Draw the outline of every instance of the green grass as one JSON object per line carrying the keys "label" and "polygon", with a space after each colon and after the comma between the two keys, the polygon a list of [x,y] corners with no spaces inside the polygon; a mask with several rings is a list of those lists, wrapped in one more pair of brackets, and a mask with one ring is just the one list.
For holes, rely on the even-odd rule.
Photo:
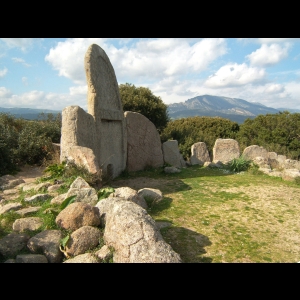
{"label": "green grass", "polygon": [[[179,173],[171,174],[164,173],[163,168],[153,169],[137,172],[125,172],[111,182],[112,186],[129,186],[136,190],[148,187],[160,189],[164,196],[162,201],[156,203],[147,198],[148,212],[155,221],[168,221],[172,226],[160,229],[163,237],[181,257],[184,263],[256,262],[295,262],[300,261],[299,213],[300,207],[300,185],[296,182],[284,181],[280,178],[268,176],[257,171],[255,167],[243,172],[236,173],[221,169],[213,169],[196,166],[185,168]],[[55,223],[55,218],[62,207],[50,204],[51,200],[27,204],[23,199],[38,193],[31,190],[27,192],[21,192],[15,202],[20,202],[25,206],[41,206],[39,211],[28,215],[41,217],[44,222],[43,227],[35,232],[30,232],[31,236],[45,229],[59,229]],[[11,232],[13,222],[20,217],[15,211],[0,215],[0,239]],[[72,182],[70,178],[76,179],[76,171],[69,171],[65,173],[51,175],[49,180],[68,178],[61,189],[60,194],[66,192]],[[103,186],[97,191],[100,198],[111,188]],[[81,176],[85,179],[85,174],[81,172]],[[46,174],[43,180],[50,174]]]}
{"label": "green grass", "polygon": [[[159,169],[154,172],[143,171],[127,174],[127,186],[137,187],[136,180],[141,177],[150,179],[153,187],[153,178],[158,184],[153,188],[159,188],[163,193],[164,197],[162,201],[151,206],[148,212],[155,220],[165,220],[171,222],[172,226],[161,230],[163,237],[181,256],[184,262],[192,262],[197,263],[210,262],[214,263],[225,262],[296,262],[300,260],[300,239],[291,238],[291,236],[297,237],[294,230],[299,227],[298,217],[300,194],[299,185],[295,182],[284,181],[280,178],[269,176],[259,172],[255,167],[240,173],[227,173],[220,169],[212,169],[195,166],[183,169],[181,173],[165,174]],[[139,188],[147,187],[147,179],[143,186],[140,184]],[[293,196],[293,200],[289,200],[288,192]],[[116,182],[125,178],[116,178]]]}

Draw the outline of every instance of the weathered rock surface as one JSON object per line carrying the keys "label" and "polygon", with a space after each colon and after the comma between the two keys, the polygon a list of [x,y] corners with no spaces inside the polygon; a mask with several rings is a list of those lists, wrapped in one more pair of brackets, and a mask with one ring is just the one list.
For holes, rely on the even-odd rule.
{"label": "weathered rock surface", "polygon": [[95,206],[99,208],[100,216],[105,214],[105,226],[104,239],[107,246],[111,246],[115,249],[113,260],[118,263],[178,263],[182,262],[180,256],[172,249],[170,245],[165,242],[155,224],[155,222],[148,213],[144,209],[132,202],[123,200],[114,200],[117,198],[108,198],[97,202],[99,203]]}
{"label": "weathered rock surface", "polygon": [[86,203],[79,202],[75,202],[70,204],[57,215],[56,220],[56,224],[62,228],[68,230],[74,231],[78,229],[83,226],[98,226],[100,223],[100,218],[99,211],[94,207]]}
{"label": "weathered rock surface", "polygon": [[164,163],[162,150],[162,146],[159,134],[154,124],[147,118],[140,113],[127,111],[124,114],[126,122],[127,136],[127,167],[128,171],[137,171],[145,169],[146,167],[150,167],[157,168],[163,166]]}
{"label": "weathered rock surface", "polygon": [[147,209],[148,207],[146,202],[143,196],[139,195],[137,191],[129,187],[122,187],[115,189],[115,191],[108,196],[111,197],[117,197],[122,198],[129,201],[133,202],[141,206],[142,208]]}
{"label": "weathered rock surface", "polygon": [[252,145],[245,148],[242,155],[247,159],[251,160],[255,158],[256,157],[262,157],[267,160],[268,160],[268,151],[264,148],[257,145]]}
{"label": "weathered rock surface", "polygon": [[171,140],[167,141],[162,144],[163,150],[163,154],[164,162],[171,165],[172,167],[183,168],[181,167],[186,167],[186,163],[183,158],[182,154],[180,153],[177,140]]}
{"label": "weathered rock surface", "polygon": [[32,231],[34,231],[40,228],[43,224],[43,222],[41,218],[37,217],[27,217],[25,218],[21,218],[14,221],[13,226],[13,230],[17,232],[23,232],[27,230]]}
{"label": "weathered rock surface", "polygon": [[83,226],[78,229],[72,233],[66,245],[66,253],[71,256],[76,256],[80,254],[84,254],[87,250],[91,250],[93,249],[99,244],[99,240],[103,235],[101,231],[98,228],[90,226]]}
{"label": "weathered rock surface", "polygon": [[60,240],[62,237],[62,232],[59,230],[46,230],[39,233],[33,237],[28,240],[27,245],[28,249],[32,252],[42,252],[45,256],[47,259],[49,263],[61,263],[63,259],[63,254],[60,250],[59,248],[60,244]]}
{"label": "weathered rock surface", "polygon": [[191,165],[195,165],[197,164],[201,166],[203,166],[205,162],[211,162],[210,156],[205,143],[203,142],[197,142],[191,146],[191,154],[190,161]]}
{"label": "weathered rock surface", "polygon": [[101,261],[98,257],[91,253],[86,253],[84,254],[83,254],[76,256],[73,258],[68,259],[62,263],[100,263]]}
{"label": "weathered rock surface", "polygon": [[46,257],[44,255],[40,254],[23,254],[21,255],[17,255],[15,261],[15,263],[48,263],[48,261]]}
{"label": "weathered rock surface", "polygon": [[23,204],[14,202],[13,203],[9,203],[4,205],[1,207],[0,208],[0,215],[10,211],[15,211],[21,208]]}
{"label": "weathered rock surface", "polygon": [[218,138],[215,142],[213,149],[213,162],[219,161],[224,164],[226,164],[230,161],[240,156],[240,150],[239,145],[237,141],[233,139],[224,139]]}
{"label": "weathered rock surface", "polygon": [[163,195],[161,191],[158,189],[148,188],[144,188],[139,190],[138,189],[138,194],[144,198],[144,200],[146,196],[147,197],[150,199],[152,204],[155,202],[157,203],[161,201],[163,199]]}
{"label": "weathered rock surface", "polygon": [[9,234],[0,240],[0,254],[5,257],[17,256],[18,252],[19,252],[25,248],[30,237],[28,234],[22,233],[14,233],[14,232]]}

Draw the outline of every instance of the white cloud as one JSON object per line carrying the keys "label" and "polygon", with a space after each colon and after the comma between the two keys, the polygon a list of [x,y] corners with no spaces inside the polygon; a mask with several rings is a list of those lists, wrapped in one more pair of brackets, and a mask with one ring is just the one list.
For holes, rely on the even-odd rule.
{"label": "white cloud", "polygon": [[0,78],[4,77],[6,74],[8,70],[9,69],[5,68],[1,70],[0,71]]}
{"label": "white cloud", "polygon": [[21,58],[17,58],[15,57],[11,59],[16,63],[20,63],[25,66],[27,67],[31,67],[31,65],[25,62],[25,60]]}
{"label": "white cloud", "polygon": [[69,88],[70,92],[70,95],[83,95],[87,96],[87,85],[83,85],[85,86],[74,86]]}
{"label": "white cloud", "polygon": [[273,84],[267,84],[265,88],[265,93],[272,94],[277,93],[281,93],[285,91],[283,90],[285,90],[283,85],[281,84],[277,84],[271,83]]}
{"label": "white cloud", "polygon": [[74,39],[68,39],[63,42],[59,42],[56,47],[50,49],[49,53],[46,55],[45,60],[51,64],[54,69],[58,71],[59,76],[63,76],[69,78],[75,83],[81,85],[86,83],[86,77],[84,69],[84,57],[86,52],[88,48],[91,44],[95,43],[99,45],[103,45],[106,39],[94,38],[76,38]]}
{"label": "white cloud", "polygon": [[167,76],[177,76],[201,72],[207,69],[210,63],[227,52],[225,39],[203,39],[190,45],[188,40],[184,39],[172,39],[162,38],[160,39],[139,41],[133,48],[129,49],[126,48],[116,49],[109,48],[109,56],[115,69],[118,78],[122,81],[127,77],[132,78],[141,77],[140,80],[161,80]]}
{"label": "white cloud", "polygon": [[245,63],[241,64],[233,63],[229,63],[219,69],[216,73],[212,75],[205,81],[204,86],[212,88],[228,87],[237,86],[241,86],[252,83],[261,83],[265,81],[266,74],[264,69],[253,67],[248,67]]}
{"label": "white cloud", "polygon": [[81,94],[67,94],[47,93],[40,91],[35,90],[18,95],[12,94],[9,90],[4,87],[0,87],[0,107],[14,107],[29,108],[42,109],[61,110],[66,107],[73,105],[77,105],[84,109],[87,109],[87,102],[86,97]]}
{"label": "white cloud", "polygon": [[252,65],[256,66],[263,67],[271,66],[276,64],[288,56],[288,52],[292,44],[286,43],[282,46],[278,44],[273,44],[269,45],[263,44],[260,48],[253,52],[249,55],[246,56],[249,60],[251,64]]}
{"label": "white cloud", "polygon": [[278,43],[291,41],[290,42],[296,41],[300,41],[300,38],[258,38],[258,41],[263,44],[268,43]]}
{"label": "white cloud", "polygon": [[227,51],[225,39],[203,39],[198,41],[185,39],[172,39],[166,38],[141,40],[132,44],[131,49],[126,46],[131,40],[123,40],[119,42],[120,48],[116,48],[113,44],[106,44],[108,39],[83,39],[69,39],[64,42],[59,42],[55,48],[51,48],[48,54],[45,58],[60,75],[71,79],[74,83],[82,85],[86,83],[84,67],[84,57],[89,45],[95,43],[105,50],[112,64],[116,74],[118,82],[132,82],[133,78],[135,81],[154,80],[160,80],[167,76],[172,76],[200,72],[208,68],[209,64]]}
{"label": "white cloud", "polygon": [[11,48],[17,47],[24,51],[30,46],[33,44],[34,40],[33,38],[1,38],[1,40],[5,42],[8,47]]}
{"label": "white cloud", "polygon": [[4,87],[0,87],[0,100],[3,98],[8,98],[12,95],[11,91]]}

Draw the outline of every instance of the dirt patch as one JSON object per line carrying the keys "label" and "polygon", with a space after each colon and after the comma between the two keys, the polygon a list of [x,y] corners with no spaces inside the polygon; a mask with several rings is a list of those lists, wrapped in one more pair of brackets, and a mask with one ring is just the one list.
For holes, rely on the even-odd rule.
{"label": "dirt patch", "polygon": [[45,168],[46,167],[25,165],[26,166],[21,167],[21,171],[16,174],[15,177],[18,179],[22,179],[26,182],[24,183],[29,183],[34,182],[37,178],[41,177],[46,174],[44,172]]}

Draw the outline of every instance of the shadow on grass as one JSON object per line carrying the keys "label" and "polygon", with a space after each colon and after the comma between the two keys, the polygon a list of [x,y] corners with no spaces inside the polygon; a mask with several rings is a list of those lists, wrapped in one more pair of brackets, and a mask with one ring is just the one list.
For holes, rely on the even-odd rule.
{"label": "shadow on grass", "polygon": [[205,256],[206,252],[205,247],[209,246],[212,244],[208,237],[188,229],[181,227],[174,227],[166,227],[161,229],[160,231],[162,235],[165,240],[173,249],[173,250],[179,254],[181,258],[183,263],[212,263],[212,258]]}

